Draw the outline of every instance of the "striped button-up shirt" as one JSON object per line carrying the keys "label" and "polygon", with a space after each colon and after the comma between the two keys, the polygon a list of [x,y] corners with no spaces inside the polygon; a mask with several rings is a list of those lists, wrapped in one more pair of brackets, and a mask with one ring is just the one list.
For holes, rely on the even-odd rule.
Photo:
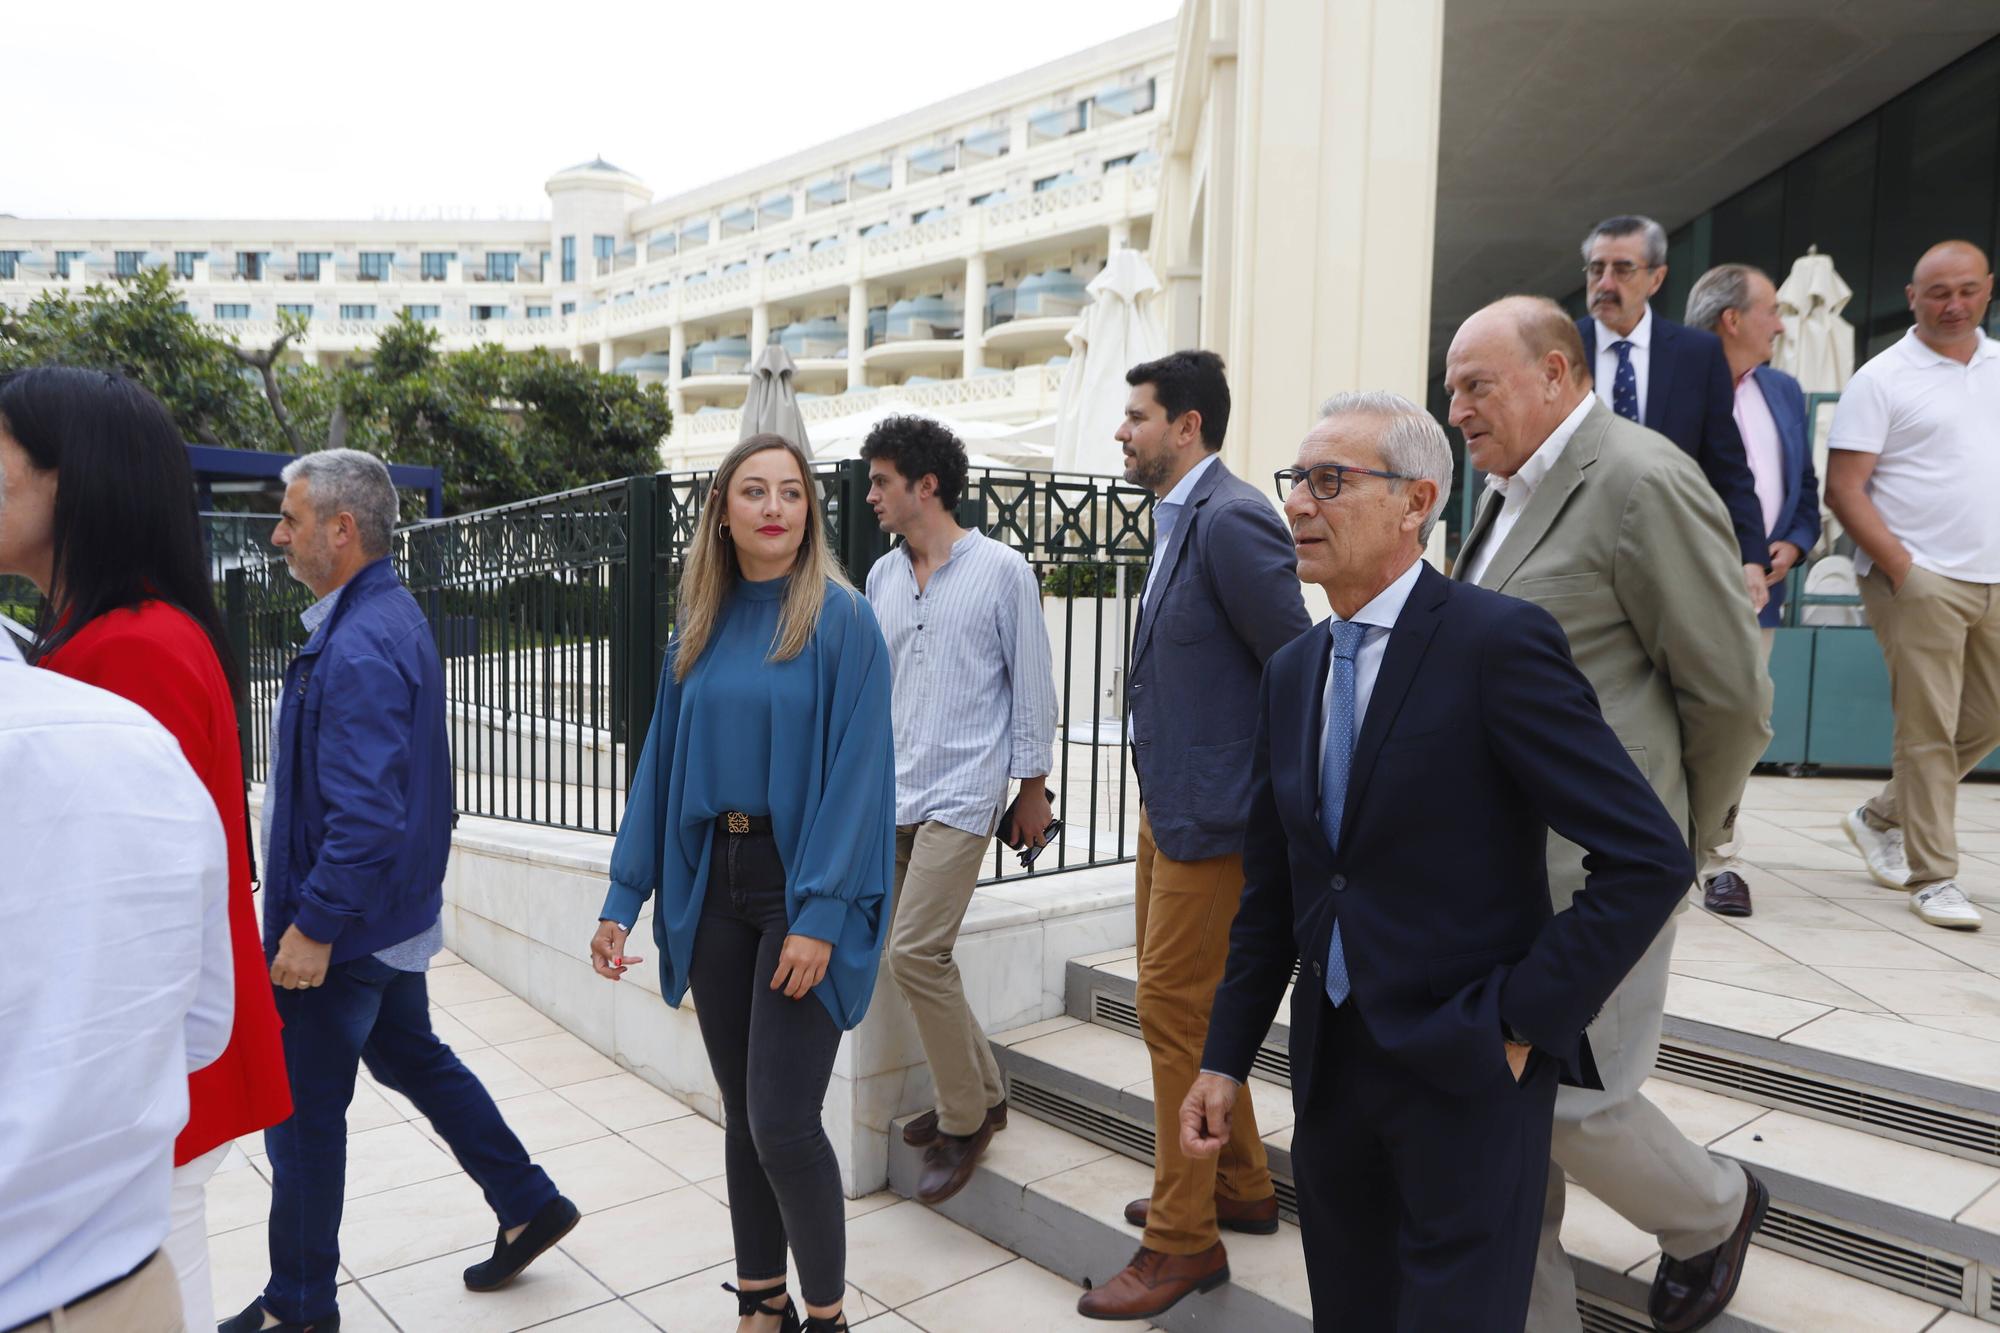
{"label": "striped button-up shirt", "polygon": [[900,546],[873,564],[866,590],[888,645],[893,666],[893,720],[897,766],[897,824],[908,825],[934,821],[981,836],[995,831],[1010,779],[1043,776],[1050,772],[1056,709],[1052,659],[1037,580],[1020,553],[975,531],[968,531],[919,592],[907,546]]}

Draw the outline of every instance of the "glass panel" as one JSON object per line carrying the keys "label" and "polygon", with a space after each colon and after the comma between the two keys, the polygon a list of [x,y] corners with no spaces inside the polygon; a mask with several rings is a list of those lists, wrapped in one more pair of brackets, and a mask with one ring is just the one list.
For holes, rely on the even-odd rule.
{"label": "glass panel", "polygon": [[1873,201],[1875,197],[1879,118],[1871,116],[1794,161],[1785,171],[1784,271],[1770,274],[1776,283],[1783,284],[1792,264],[1812,246],[1832,258],[1839,273],[1856,295],[1844,317],[1859,325],[1869,295],[1872,264]]}
{"label": "glass panel", "polygon": [[[1777,276],[1776,281],[1782,281],[1784,259],[1782,242],[1783,174],[1774,173],[1720,204],[1713,212],[1709,261],[1704,268],[1723,263],[1749,263]],[[1667,310],[1669,317],[1678,321],[1684,311],[1684,299]]]}

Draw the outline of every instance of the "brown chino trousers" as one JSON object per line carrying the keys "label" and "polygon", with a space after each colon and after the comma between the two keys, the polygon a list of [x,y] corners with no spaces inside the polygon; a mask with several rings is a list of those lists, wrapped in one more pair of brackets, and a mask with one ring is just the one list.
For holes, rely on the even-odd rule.
{"label": "brown chino trousers", "polygon": [[1215,1198],[1252,1202],[1270,1197],[1274,1190],[1248,1089],[1236,1101],[1231,1138],[1217,1158],[1189,1159],[1180,1150],[1179,1108],[1198,1074],[1214,996],[1225,970],[1231,926],[1238,909],[1244,881],[1240,854],[1186,862],[1175,861],[1158,852],[1142,806],[1137,849],[1135,906],[1138,948],[1137,1010],[1152,1066],[1156,1167],[1144,1247],[1171,1255],[1197,1254],[1219,1241]]}

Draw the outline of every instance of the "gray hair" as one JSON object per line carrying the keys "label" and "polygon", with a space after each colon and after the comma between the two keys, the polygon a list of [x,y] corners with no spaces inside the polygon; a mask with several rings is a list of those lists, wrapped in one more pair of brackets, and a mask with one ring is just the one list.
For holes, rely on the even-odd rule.
{"label": "gray hair", "polygon": [[344,511],[354,516],[362,553],[373,559],[390,553],[394,527],[398,516],[398,496],[384,461],[360,450],[343,448],[304,454],[285,466],[280,476],[287,485],[303,480],[316,517],[324,520]]}
{"label": "gray hair", "polygon": [[1454,470],[1453,457],[1448,438],[1434,417],[1401,395],[1387,390],[1339,392],[1321,404],[1321,421],[1347,415],[1375,416],[1389,423],[1377,442],[1386,469],[1408,477],[1433,481],[1438,487],[1437,497],[1419,532],[1419,544],[1426,544],[1451,491]]}
{"label": "gray hair", "polygon": [[1744,311],[1750,303],[1750,279],[1754,276],[1765,276],[1760,269],[1746,264],[1732,263],[1718,266],[1703,274],[1690,291],[1683,323],[1716,334],[1722,314],[1728,310]]}
{"label": "gray hair", "polygon": [[1642,235],[1644,239],[1646,264],[1657,268],[1667,261],[1668,239],[1665,231],[1657,221],[1644,215],[1619,215],[1599,221],[1584,239],[1581,246],[1582,257],[1588,263],[1592,244],[1601,237],[1619,238],[1634,235]]}

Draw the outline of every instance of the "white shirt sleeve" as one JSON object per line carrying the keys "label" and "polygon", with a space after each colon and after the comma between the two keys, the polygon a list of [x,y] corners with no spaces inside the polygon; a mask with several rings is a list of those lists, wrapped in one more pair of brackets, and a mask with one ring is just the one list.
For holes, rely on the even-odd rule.
{"label": "white shirt sleeve", "polygon": [[1829,449],[1879,454],[1883,452],[1890,425],[1890,411],[1882,376],[1858,373],[1839,397],[1827,441]]}
{"label": "white shirt sleeve", "polygon": [[[200,873],[202,905],[201,967],[196,993],[185,1022],[187,1070],[190,1074],[214,1062],[226,1048],[233,1028],[234,989],[233,958],[227,911],[228,876],[227,843],[220,821],[214,817],[209,821]],[[205,788],[200,793],[207,800]]]}

